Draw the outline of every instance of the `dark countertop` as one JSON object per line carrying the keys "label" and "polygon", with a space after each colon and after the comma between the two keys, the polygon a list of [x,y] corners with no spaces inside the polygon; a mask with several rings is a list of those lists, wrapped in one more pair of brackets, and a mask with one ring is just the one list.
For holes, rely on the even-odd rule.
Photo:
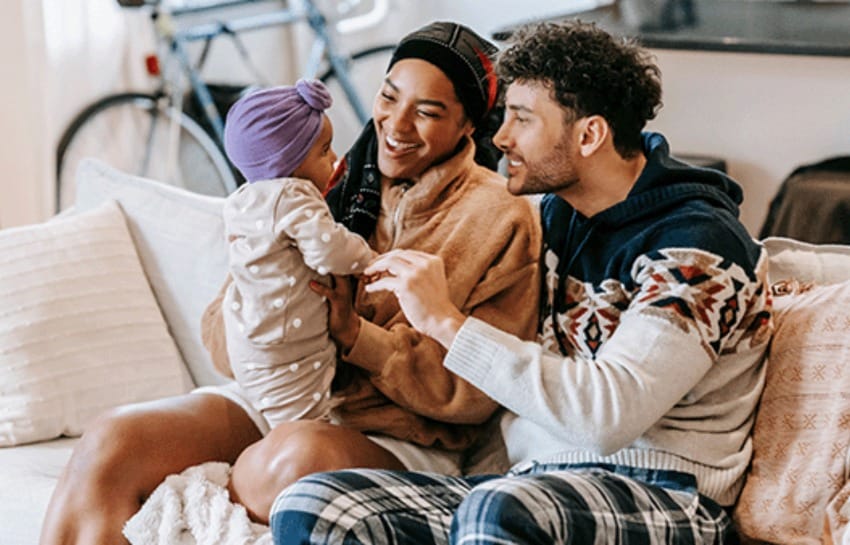
{"label": "dark countertop", "polygon": [[[554,21],[575,18],[588,22],[592,21],[615,35],[637,37],[648,48],[850,57],[850,1],[832,2],[741,0],[620,0],[613,4],[587,11],[546,18]],[[513,25],[493,32],[493,39],[504,41],[518,25]]]}

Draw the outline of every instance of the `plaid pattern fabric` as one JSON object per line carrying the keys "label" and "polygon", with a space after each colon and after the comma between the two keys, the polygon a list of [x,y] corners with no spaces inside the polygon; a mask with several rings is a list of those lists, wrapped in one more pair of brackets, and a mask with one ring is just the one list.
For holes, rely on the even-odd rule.
{"label": "plaid pattern fabric", "polygon": [[278,497],[272,509],[271,528],[276,545],[317,544],[423,545],[524,544],[585,544],[652,545],[659,544],[718,545],[738,543],[726,511],[709,499],[696,493],[694,477],[676,472],[608,466],[538,465],[523,473],[460,478],[424,473],[371,470],[354,470],[312,475],[297,482]]}

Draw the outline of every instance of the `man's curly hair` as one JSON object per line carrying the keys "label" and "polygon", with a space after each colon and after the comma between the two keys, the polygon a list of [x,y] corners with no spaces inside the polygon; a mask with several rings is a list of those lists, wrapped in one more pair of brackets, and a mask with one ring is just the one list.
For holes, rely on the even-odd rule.
{"label": "man's curly hair", "polygon": [[605,118],[612,130],[614,146],[622,157],[632,157],[641,150],[640,133],[647,121],[654,118],[661,105],[661,89],[660,72],[649,53],[632,41],[616,39],[592,23],[571,21],[560,23],[547,22],[524,26],[514,34],[510,45],[498,57],[497,74],[507,84],[514,82],[539,82],[551,88],[555,99],[563,106],[574,112],[576,119],[589,115],[599,115]]}

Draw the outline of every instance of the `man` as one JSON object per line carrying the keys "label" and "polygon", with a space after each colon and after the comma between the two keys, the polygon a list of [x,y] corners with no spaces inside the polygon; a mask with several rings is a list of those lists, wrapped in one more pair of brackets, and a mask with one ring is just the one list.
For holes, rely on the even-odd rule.
{"label": "man", "polygon": [[618,41],[591,24],[542,24],[523,31],[498,60],[498,73],[508,84],[504,124],[493,139],[508,158],[508,188],[513,194],[546,193],[540,205],[544,232],[545,295],[541,305],[539,343],[524,342],[479,320],[465,317],[451,304],[441,260],[423,252],[395,251],[380,257],[365,272],[372,277],[368,291],[393,291],[412,326],[449,348],[444,365],[507,408],[501,427],[513,470],[506,475],[451,478],[431,474],[357,471],[313,475],[295,484],[277,499],[271,523],[277,543],[619,543],[729,543],[736,540],[727,509],[737,498],[751,454],[750,432],[763,382],[763,356],[771,329],[765,255],[736,218],[742,189],[720,172],[688,166],[670,157],[667,143],[661,135],[640,132],[660,106],[659,72],[643,49]]}

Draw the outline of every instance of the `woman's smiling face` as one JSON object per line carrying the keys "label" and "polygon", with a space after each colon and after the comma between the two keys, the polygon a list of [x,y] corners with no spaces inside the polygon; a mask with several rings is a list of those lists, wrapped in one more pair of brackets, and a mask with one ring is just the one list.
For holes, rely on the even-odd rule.
{"label": "woman's smiling face", "polygon": [[378,168],[384,176],[395,179],[409,179],[421,175],[427,168],[448,158],[453,154],[462,136],[472,134],[475,128],[466,115],[462,104],[458,99],[452,82],[440,69],[426,61],[414,58],[407,58],[396,62],[386,76],[373,104],[373,115],[378,141]]}

